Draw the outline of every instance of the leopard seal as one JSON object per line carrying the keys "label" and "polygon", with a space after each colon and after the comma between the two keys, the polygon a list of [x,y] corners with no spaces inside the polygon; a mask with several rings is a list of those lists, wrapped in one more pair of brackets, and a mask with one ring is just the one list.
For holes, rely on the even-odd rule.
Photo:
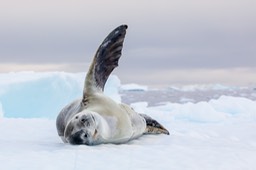
{"label": "leopard seal", "polygon": [[112,71],[118,66],[118,61],[121,56],[124,40],[128,26],[126,25],[121,25],[115,29],[107,36],[99,47],[97,51],[86,75],[82,98],[74,101],[62,109],[57,117],[56,122],[57,131],[63,142],[78,145],[94,145],[110,143],[117,144],[125,143],[133,139],[135,139],[145,134],[165,134],[169,135],[169,132],[159,123],[157,121],[146,115],[135,112],[131,107],[123,103],[118,103],[113,100],[104,94],[104,87],[107,80]]}

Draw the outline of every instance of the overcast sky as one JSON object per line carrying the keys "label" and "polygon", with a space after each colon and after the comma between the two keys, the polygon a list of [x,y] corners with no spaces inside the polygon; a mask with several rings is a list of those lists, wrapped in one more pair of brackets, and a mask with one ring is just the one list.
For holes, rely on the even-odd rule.
{"label": "overcast sky", "polygon": [[120,78],[123,83],[136,83],[152,85],[160,85],[186,83],[218,83],[241,84],[256,83],[256,0],[250,0],[151,0],[131,0],[127,1],[113,0],[104,1],[96,0],[91,1],[83,0],[1,0],[0,11],[0,72],[25,71],[31,70],[36,71],[54,71],[85,72],[99,45],[110,31],[121,24],[128,24],[128,28],[123,51],[119,66],[114,72]]}

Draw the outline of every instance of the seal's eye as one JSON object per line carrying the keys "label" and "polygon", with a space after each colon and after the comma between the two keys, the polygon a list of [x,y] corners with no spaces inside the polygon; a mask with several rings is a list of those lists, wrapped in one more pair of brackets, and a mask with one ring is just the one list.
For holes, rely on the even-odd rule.
{"label": "seal's eye", "polygon": [[81,121],[83,123],[85,123],[86,119],[84,118],[82,118]]}
{"label": "seal's eye", "polygon": [[87,132],[86,134],[85,132],[84,137],[87,138],[88,136]]}
{"label": "seal's eye", "polygon": [[83,125],[88,126],[92,125],[91,124],[92,119],[91,121],[90,117],[87,116],[83,116],[80,120],[80,123]]}

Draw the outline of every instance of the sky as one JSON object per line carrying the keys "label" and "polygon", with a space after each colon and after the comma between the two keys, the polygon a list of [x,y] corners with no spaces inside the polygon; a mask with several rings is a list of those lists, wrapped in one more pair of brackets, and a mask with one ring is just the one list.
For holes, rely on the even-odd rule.
{"label": "sky", "polygon": [[112,73],[118,75],[122,83],[134,83],[156,86],[175,84],[185,84],[216,83],[241,85],[256,84],[256,0],[189,0],[133,0],[125,1],[111,0],[105,1],[95,0],[91,1],[85,0],[75,0],[71,1],[63,0],[2,0],[0,7],[0,73],[23,71],[51,71],[86,72],[91,61],[98,47],[105,37],[116,27],[124,23],[129,26],[124,44],[123,53],[118,68]]}

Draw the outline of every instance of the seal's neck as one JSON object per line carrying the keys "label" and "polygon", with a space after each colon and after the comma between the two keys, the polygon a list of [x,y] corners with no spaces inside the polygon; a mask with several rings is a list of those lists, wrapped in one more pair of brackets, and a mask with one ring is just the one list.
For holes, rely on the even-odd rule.
{"label": "seal's neck", "polygon": [[107,143],[111,137],[111,131],[109,126],[105,119],[101,116],[97,114],[96,118],[97,120],[97,128],[98,132],[96,133],[98,133],[97,140],[101,143]]}

